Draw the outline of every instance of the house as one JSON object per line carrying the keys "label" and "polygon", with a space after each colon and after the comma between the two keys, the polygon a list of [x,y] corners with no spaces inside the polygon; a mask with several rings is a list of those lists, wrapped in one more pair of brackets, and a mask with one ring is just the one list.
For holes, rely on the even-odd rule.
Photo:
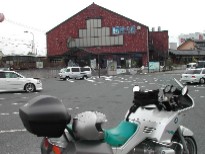
{"label": "house", "polygon": [[186,64],[192,62],[194,62],[198,60],[205,60],[205,41],[201,40],[196,40],[188,39],[177,48],[177,50],[169,50],[169,55],[173,61],[173,63],[180,64]]}

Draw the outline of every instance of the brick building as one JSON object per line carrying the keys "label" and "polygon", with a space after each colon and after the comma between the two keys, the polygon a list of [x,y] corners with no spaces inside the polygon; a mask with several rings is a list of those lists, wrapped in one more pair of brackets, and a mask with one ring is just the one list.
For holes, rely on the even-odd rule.
{"label": "brick building", "polygon": [[46,33],[47,41],[47,55],[50,62],[58,65],[61,63],[67,65],[69,61],[77,63],[80,65],[92,65],[97,66],[98,62],[102,68],[107,67],[108,63],[112,61],[116,61],[118,66],[123,67],[139,67],[143,65],[147,65],[149,61],[164,61],[167,56],[168,50],[168,31],[149,31],[148,26],[142,24],[98,5],[94,3],[87,7],[63,22],[58,25]]}

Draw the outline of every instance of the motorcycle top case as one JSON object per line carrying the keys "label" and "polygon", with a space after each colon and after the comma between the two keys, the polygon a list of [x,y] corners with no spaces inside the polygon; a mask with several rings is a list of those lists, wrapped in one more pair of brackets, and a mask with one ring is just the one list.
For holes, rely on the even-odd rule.
{"label": "motorcycle top case", "polygon": [[42,136],[47,137],[60,137],[63,133],[66,126],[70,121],[71,117],[64,105],[60,100],[55,97],[47,95],[42,95],[35,97],[32,99],[26,104],[19,109],[19,114],[22,121],[26,129],[31,133],[36,135],[40,137]]}

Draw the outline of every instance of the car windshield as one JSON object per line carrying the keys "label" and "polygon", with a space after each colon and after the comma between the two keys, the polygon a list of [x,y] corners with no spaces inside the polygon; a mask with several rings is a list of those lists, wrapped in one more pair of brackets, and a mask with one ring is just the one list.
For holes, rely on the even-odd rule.
{"label": "car windshield", "polygon": [[62,68],[60,71],[60,73],[66,72],[66,68]]}
{"label": "car windshield", "polygon": [[184,74],[200,74],[201,70],[202,69],[199,69],[195,70],[186,70]]}

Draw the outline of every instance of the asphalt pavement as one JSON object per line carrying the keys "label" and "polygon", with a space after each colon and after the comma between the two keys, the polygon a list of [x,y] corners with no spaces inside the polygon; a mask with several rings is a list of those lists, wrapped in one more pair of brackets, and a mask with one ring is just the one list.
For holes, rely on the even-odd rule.
{"label": "asphalt pavement", "polygon": [[[40,69],[24,70],[20,70],[16,71],[27,77],[40,78],[40,79],[53,78],[57,78],[58,76],[59,70],[61,69],[57,69],[53,68],[55,69]],[[121,75],[119,76],[124,75],[140,75],[151,74],[149,75],[154,74],[181,74],[185,71],[182,69],[174,69],[176,70],[168,71],[153,71],[143,70],[142,72],[138,72],[134,74],[132,74],[127,71],[126,73],[122,74],[114,75],[116,76]],[[101,70],[100,71],[100,76],[108,76],[107,74],[107,70],[103,69]],[[93,76],[99,76],[99,74],[98,70],[96,70],[92,72]]]}
{"label": "asphalt pavement", "polygon": [[[115,126],[124,116],[128,108],[132,105],[133,95],[132,91],[133,85],[138,84],[144,89],[157,88],[161,88],[163,83],[167,84],[167,81],[172,78],[176,78],[179,79],[183,70],[177,70],[171,71],[150,73],[131,75],[103,76],[100,78],[93,76],[92,78],[84,80],[73,80],[63,81],[53,77],[45,71],[40,70],[38,75],[37,72],[30,72],[35,75],[50,76],[42,80],[44,89],[40,92],[30,93],[4,93],[0,95],[0,145],[1,153],[10,154],[39,154],[40,152],[39,146],[42,138],[38,138],[26,131],[20,120],[18,113],[19,107],[26,104],[32,98],[39,95],[50,95],[58,97],[65,105],[65,106],[69,111],[72,116],[83,111],[90,110],[97,110],[106,114],[108,121],[104,126],[104,128],[109,128]],[[192,85],[188,85],[190,94],[193,98],[195,102],[195,108],[189,111],[183,121],[183,125],[191,129],[194,133],[197,142],[199,154],[203,154],[205,149],[204,145],[205,137],[203,127],[205,111],[204,101],[205,95],[204,93],[205,89],[205,85],[200,85],[194,84]]]}

